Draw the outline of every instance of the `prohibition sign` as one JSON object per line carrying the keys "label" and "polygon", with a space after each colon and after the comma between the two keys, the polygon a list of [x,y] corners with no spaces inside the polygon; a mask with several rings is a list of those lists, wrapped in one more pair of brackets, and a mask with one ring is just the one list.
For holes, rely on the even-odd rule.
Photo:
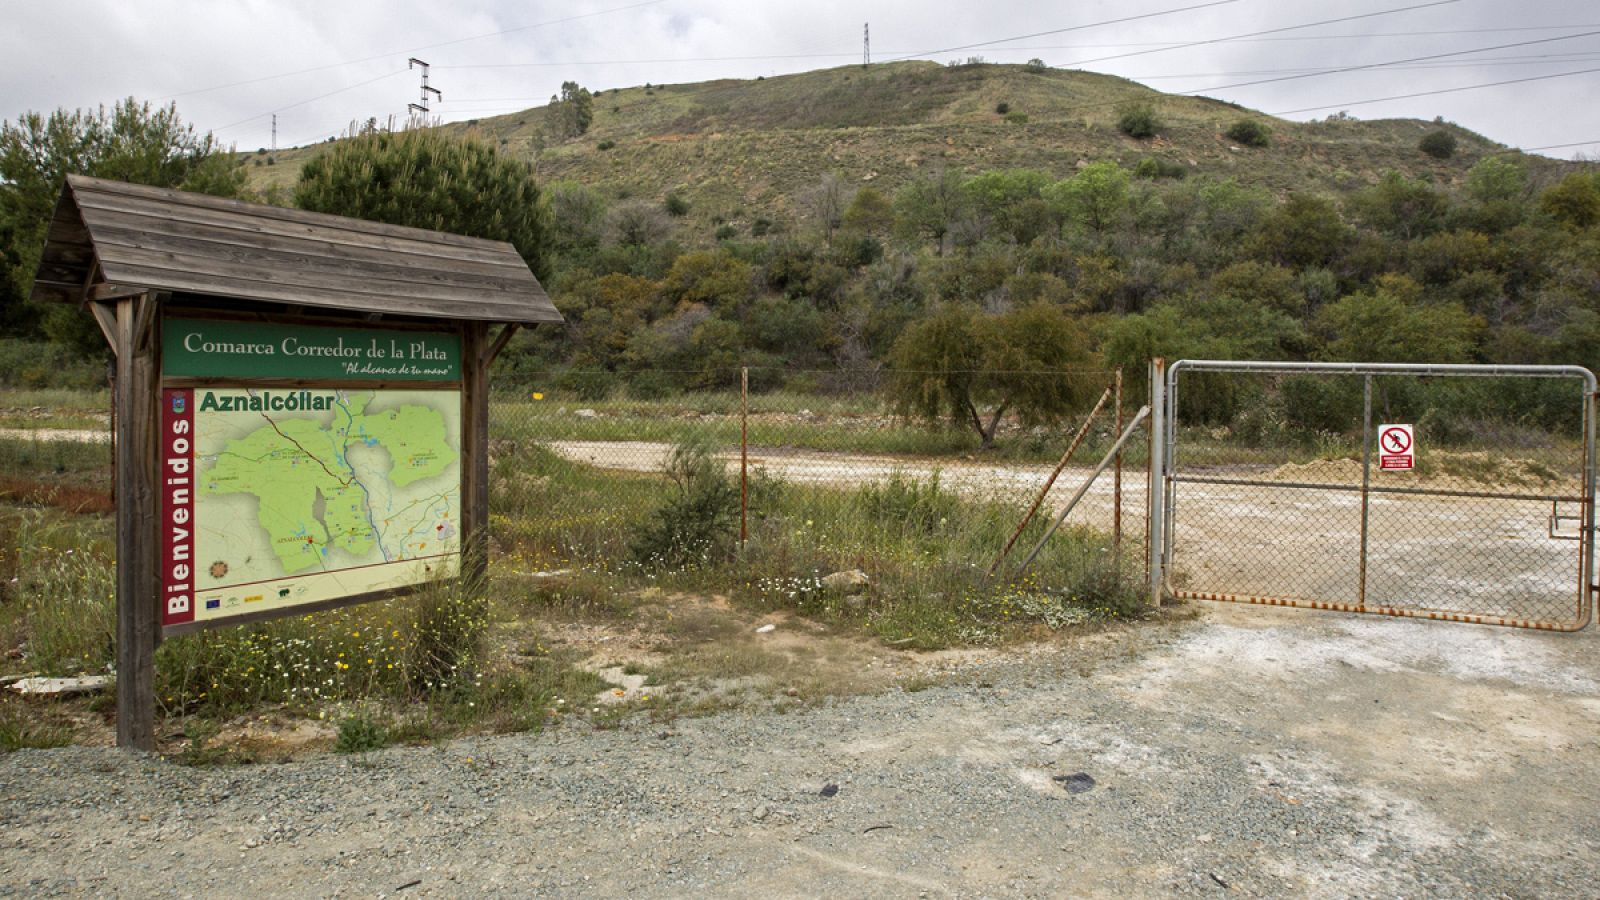
{"label": "prohibition sign", "polygon": [[1381,432],[1379,440],[1382,452],[1389,454],[1406,454],[1412,446],[1412,436],[1408,428],[1401,426],[1387,428]]}

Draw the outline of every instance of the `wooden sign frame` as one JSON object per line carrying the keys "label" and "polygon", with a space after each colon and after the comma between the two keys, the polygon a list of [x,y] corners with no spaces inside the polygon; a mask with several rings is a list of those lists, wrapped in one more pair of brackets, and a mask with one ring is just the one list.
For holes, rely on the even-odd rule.
{"label": "wooden sign frame", "polygon": [[[483,585],[488,562],[488,367],[521,326],[564,321],[520,253],[509,243],[72,175],[67,178],[49,227],[30,297],[35,303],[71,303],[89,309],[114,353],[113,420],[117,545],[117,743],[124,748],[155,749],[154,656],[162,636],[161,401],[163,388],[205,382],[214,373],[195,368],[207,377],[163,378],[162,324],[181,318],[264,325],[283,333],[323,326],[374,331],[423,331],[460,335],[459,375],[448,388],[461,391],[460,476],[460,572],[466,584]],[[338,387],[326,361],[307,358],[304,370],[277,360],[258,370],[240,362],[215,384],[248,383],[265,388]],[[407,350],[408,364],[390,373],[387,362],[347,372],[354,386],[371,389],[438,387]],[[227,619],[228,624],[391,597],[416,588],[381,590]],[[166,629],[168,636],[198,629],[187,624]],[[358,377],[362,373],[394,376],[390,379]]]}
{"label": "wooden sign frame", "polygon": [[[117,516],[117,655],[118,745],[147,750],[155,748],[154,656],[162,638],[214,626],[204,623],[161,628],[161,591],[159,519],[160,401],[163,388],[217,384],[219,379],[161,377],[162,296],[152,291],[93,300],[90,307],[116,354],[114,403]],[[461,543],[460,576],[465,584],[483,584],[487,563],[488,490],[488,368],[520,326],[507,322],[492,336],[488,323],[452,322],[444,329],[430,323],[394,323],[394,330],[451,331],[461,336],[461,380],[438,382],[251,380],[252,386],[360,387],[371,389],[402,387],[461,391]],[[352,595],[322,602],[227,619],[219,627],[403,596],[418,589],[410,586]],[[368,319],[273,317],[271,321],[336,326],[374,328]],[[205,318],[200,311],[182,309],[184,318]]]}

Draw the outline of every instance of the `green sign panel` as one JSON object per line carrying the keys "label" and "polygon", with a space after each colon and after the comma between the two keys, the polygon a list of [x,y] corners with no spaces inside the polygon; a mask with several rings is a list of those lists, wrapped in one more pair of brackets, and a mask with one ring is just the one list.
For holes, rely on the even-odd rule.
{"label": "green sign panel", "polygon": [[168,376],[249,378],[288,378],[318,380],[455,381],[461,378],[461,340],[457,334],[285,325],[211,320],[167,319],[162,325],[163,373]]}

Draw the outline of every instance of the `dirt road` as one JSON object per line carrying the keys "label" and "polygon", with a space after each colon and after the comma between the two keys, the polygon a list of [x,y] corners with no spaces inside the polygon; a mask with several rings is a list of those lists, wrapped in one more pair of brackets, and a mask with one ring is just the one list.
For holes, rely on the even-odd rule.
{"label": "dirt road", "polygon": [[786,715],[749,711],[596,732],[572,723],[551,732],[247,768],[196,769],[89,748],[17,752],[0,759],[0,894],[365,895],[425,896],[1173,896],[1592,896],[1600,877],[1600,779],[1593,765],[1600,725],[1600,638],[1245,607],[1210,607],[1195,621],[1122,630],[952,669],[944,686],[861,697]]}

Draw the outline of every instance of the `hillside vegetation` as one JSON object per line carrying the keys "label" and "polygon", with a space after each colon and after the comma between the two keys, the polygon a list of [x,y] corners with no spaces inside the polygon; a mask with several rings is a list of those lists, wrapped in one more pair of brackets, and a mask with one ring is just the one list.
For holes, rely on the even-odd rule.
{"label": "hillside vegetation", "polygon": [[[591,402],[615,394],[650,400],[676,391],[731,388],[748,365],[754,390],[892,390],[904,412],[965,422],[989,445],[1001,416],[1047,422],[1075,404],[1076,386],[1047,380],[1050,369],[1123,366],[1138,378],[1151,355],[1428,362],[1578,363],[1600,368],[1600,176],[1592,167],[1523,155],[1450,123],[1409,120],[1288,122],[1212,99],[1165,95],[1121,78],[1037,66],[894,64],[759,79],[588,91],[569,81],[551,106],[387,138],[376,126],[336,144],[239,156],[250,192],[265,200],[364,216],[365,204],[320,205],[315,161],[335,146],[347,156],[345,192],[368,190],[366,153],[398,153],[381,171],[406,172],[460,156],[439,141],[474,140],[474,155],[514,182],[534,176],[542,214],[523,253],[541,274],[569,324],[520,336],[501,358],[501,379],[572,389]],[[461,206],[453,175],[442,175],[421,220],[398,208],[393,222],[444,227],[440,204]],[[964,369],[1032,373],[1010,382],[976,382],[947,374]],[[535,194],[509,182],[505,191],[475,194],[474,206]],[[526,199],[479,217],[487,223],[526,217]],[[1207,416],[1228,426],[1236,408],[1221,402]],[[1314,431],[1324,419],[1308,413],[1299,424]],[[943,375],[878,377],[885,370]]]}
{"label": "hillside vegetation", "polygon": [[[1062,177],[1087,161],[1112,160],[1129,167],[1148,157],[1272,190],[1349,191],[1373,182],[1387,169],[1456,183],[1477,159],[1504,148],[1480,136],[1450,125],[1460,144],[1452,160],[1435,160],[1417,151],[1417,141],[1436,125],[1415,120],[1295,122],[1272,120],[1272,152],[1252,154],[1224,134],[1232,123],[1259,115],[1223,101],[1164,94],[1123,78],[1087,72],[1012,65],[947,66],[925,61],[838,68],[769,78],[607,89],[595,95],[593,125],[574,140],[554,140],[547,136],[548,107],[441,127],[450,132],[478,134],[533,162],[542,180],[572,179],[614,196],[662,197],[673,190],[690,202],[693,220],[748,223],[758,218],[801,220],[807,215],[794,200],[830,171],[890,193],[930,167],[970,172],[1027,167]],[[253,188],[291,190],[302,162],[320,150],[317,146],[273,153],[274,166],[257,153],[251,172]],[[1119,108],[1138,101],[1150,104],[1162,125],[1153,141],[1134,140],[1118,131]],[[1538,172],[1554,171],[1560,164],[1534,158]]]}

